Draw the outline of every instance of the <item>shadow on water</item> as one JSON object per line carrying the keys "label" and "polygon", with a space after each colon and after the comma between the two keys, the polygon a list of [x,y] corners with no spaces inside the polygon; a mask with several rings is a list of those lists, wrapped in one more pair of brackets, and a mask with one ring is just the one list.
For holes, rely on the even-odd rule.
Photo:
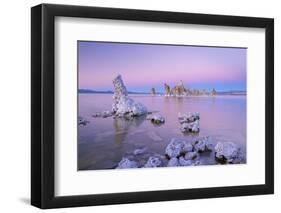
{"label": "shadow on water", "polygon": [[124,140],[128,133],[130,128],[135,127],[135,128],[140,126],[144,121],[146,119],[146,115],[143,116],[126,118],[115,117],[113,120],[113,125],[115,132],[115,137],[114,139],[116,144],[121,144]]}

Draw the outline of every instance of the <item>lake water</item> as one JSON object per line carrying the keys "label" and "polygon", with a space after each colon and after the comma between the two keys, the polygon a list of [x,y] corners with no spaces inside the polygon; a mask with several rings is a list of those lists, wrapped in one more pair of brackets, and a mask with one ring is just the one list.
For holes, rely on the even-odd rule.
{"label": "lake water", "polygon": [[[144,104],[149,111],[156,111],[165,117],[165,123],[157,127],[143,117],[133,119],[128,121],[123,119],[110,117],[106,118],[93,118],[92,114],[106,110],[111,110],[112,102],[112,94],[79,94],[79,115],[90,122],[86,125],[79,125],[78,130],[78,170],[109,169],[115,168],[122,158],[124,156],[132,154],[135,149],[146,147],[147,152],[139,157],[139,161],[145,161],[152,154],[159,154],[164,155],[166,147],[173,137],[180,138],[184,138],[191,141],[199,137],[206,136],[210,136],[214,143],[230,141],[235,143],[240,146],[243,152],[246,153],[246,96],[231,95],[227,96],[205,97],[169,97],[157,96],[129,95],[133,99]],[[183,134],[180,130],[180,125],[177,117],[179,112],[185,113],[190,112],[200,112],[200,130],[199,134]],[[202,163],[207,165],[216,164],[214,157],[207,153],[202,156]]]}

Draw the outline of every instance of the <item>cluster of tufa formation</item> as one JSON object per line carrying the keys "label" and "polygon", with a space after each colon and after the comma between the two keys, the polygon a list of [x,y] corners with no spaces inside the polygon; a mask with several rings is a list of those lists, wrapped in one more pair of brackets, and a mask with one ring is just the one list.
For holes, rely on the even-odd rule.
{"label": "cluster of tufa formation", "polygon": [[178,118],[181,125],[181,128],[180,128],[183,133],[198,133],[200,129],[199,126],[199,120],[200,118],[199,113],[192,113],[190,112],[186,114],[181,114],[179,111],[178,116]]}
{"label": "cluster of tufa formation", "polygon": [[[123,157],[116,168],[116,169],[137,168],[169,167],[188,166],[194,166],[201,165],[202,161],[200,155],[206,153],[210,153],[214,152],[213,156],[216,161],[221,164],[231,164],[235,163],[237,164],[243,162],[243,156],[240,149],[237,145],[231,142],[218,142],[215,147],[213,143],[209,137],[203,137],[191,142],[189,142],[183,139],[176,138],[172,138],[170,142],[167,146],[165,150],[165,155],[153,154],[147,157],[147,160],[143,162],[138,161],[132,157]],[[141,149],[137,149],[133,152],[135,156],[143,155],[147,151],[146,147]]]}
{"label": "cluster of tufa formation", "polygon": [[114,90],[113,101],[112,110],[113,114],[120,117],[127,116],[131,117],[143,115],[147,113],[147,110],[145,106],[140,103],[135,101],[132,99],[128,97],[128,93],[126,88],[121,77],[121,75],[119,75],[113,80]]}
{"label": "cluster of tufa formation", "polygon": [[205,137],[195,141],[192,143],[185,141],[185,140],[173,138],[166,148],[165,153],[168,159],[169,159],[168,166],[182,166],[199,165],[200,163],[199,159],[200,157],[200,153],[212,151],[213,147],[213,145],[209,137]]}
{"label": "cluster of tufa formation", "polygon": [[170,90],[170,86],[168,84],[164,83],[164,95],[167,96],[185,97],[186,96],[216,96],[217,93],[215,89],[213,87],[212,91],[209,92],[205,90],[191,89],[185,88],[183,83],[181,80],[178,84],[171,89]]}

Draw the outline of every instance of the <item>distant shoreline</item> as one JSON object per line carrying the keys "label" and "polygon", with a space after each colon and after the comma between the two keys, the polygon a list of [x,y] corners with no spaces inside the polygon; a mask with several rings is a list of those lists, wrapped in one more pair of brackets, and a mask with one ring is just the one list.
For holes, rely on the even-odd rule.
{"label": "distant shoreline", "polygon": [[[98,91],[87,89],[79,89],[78,92],[78,94],[113,94],[114,92],[109,90],[107,91]],[[231,91],[217,91],[217,95],[247,95],[246,91],[242,91],[236,90],[238,91],[233,90]],[[151,93],[142,92],[138,92],[128,91],[128,94],[137,95],[151,95]],[[155,96],[162,95],[164,96],[164,93],[156,93]],[[197,95],[200,96],[205,96],[203,95]]]}

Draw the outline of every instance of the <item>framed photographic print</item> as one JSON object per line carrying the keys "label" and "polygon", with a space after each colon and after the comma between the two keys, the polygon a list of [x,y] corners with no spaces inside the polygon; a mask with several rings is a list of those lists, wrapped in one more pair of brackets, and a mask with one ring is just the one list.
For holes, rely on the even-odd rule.
{"label": "framed photographic print", "polygon": [[95,7],[43,4],[31,8],[31,70],[32,82],[31,199],[32,205],[42,208],[51,208],[189,199],[266,194],[274,193],[274,20],[269,18],[246,17],[140,10],[119,9]]}

